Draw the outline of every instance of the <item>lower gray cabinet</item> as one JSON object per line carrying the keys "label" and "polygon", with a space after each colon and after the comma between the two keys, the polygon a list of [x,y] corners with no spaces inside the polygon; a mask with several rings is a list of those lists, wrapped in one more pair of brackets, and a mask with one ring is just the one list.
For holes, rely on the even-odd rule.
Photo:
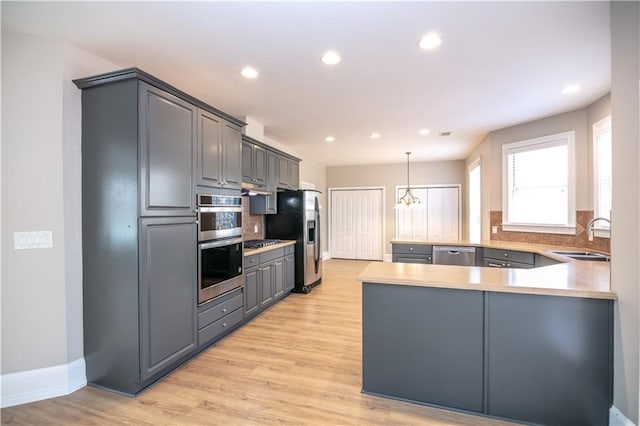
{"label": "lower gray cabinet", "polygon": [[259,271],[257,266],[249,268],[245,268],[244,306],[244,310],[245,316],[255,314],[260,307],[259,298],[260,289],[259,286]]}
{"label": "lower gray cabinet", "polygon": [[472,291],[363,283],[363,339],[362,386],[364,392],[408,400],[440,405],[469,411],[483,412],[483,296],[481,292]]}
{"label": "lower gray cabinet", "polygon": [[197,345],[196,326],[196,302],[197,298],[195,236],[196,228],[193,218],[165,218],[157,219],[145,218],[140,220],[140,364],[141,380],[149,379],[157,372],[175,363],[196,349]]}
{"label": "lower gray cabinet", "polygon": [[432,250],[433,250],[432,245],[420,244],[414,244],[392,243],[392,261],[396,263],[416,263],[429,264],[433,263]]}
{"label": "lower gray cabinet", "polygon": [[488,293],[487,308],[487,414],[536,424],[553,425],[607,425],[609,417],[609,408],[612,403],[612,301],[598,299],[501,293]]}
{"label": "lower gray cabinet", "polygon": [[295,262],[294,257],[295,245],[270,250],[257,254],[245,256],[244,261],[245,286],[244,291],[244,313],[246,317],[255,315],[289,294],[295,284]]}
{"label": "lower gray cabinet", "polygon": [[199,347],[209,344],[222,337],[234,329],[242,322],[243,316],[243,298],[242,289],[237,289],[220,296],[198,307],[198,343]]}
{"label": "lower gray cabinet", "polygon": [[291,246],[285,247],[285,253],[287,253],[287,249],[291,249],[289,251],[290,254],[286,254],[284,258],[284,291],[286,295],[293,290],[295,286],[295,254],[294,256],[295,246],[293,245]]}

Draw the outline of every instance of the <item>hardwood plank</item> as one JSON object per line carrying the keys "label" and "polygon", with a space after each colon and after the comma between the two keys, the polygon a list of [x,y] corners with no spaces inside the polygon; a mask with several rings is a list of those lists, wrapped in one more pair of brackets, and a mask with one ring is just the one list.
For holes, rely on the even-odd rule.
{"label": "hardwood plank", "polygon": [[369,262],[341,260],[324,261],[324,282],[307,295],[293,294],[206,350],[135,398],[128,397],[92,387],[85,387],[68,396],[7,408],[1,410],[2,424],[30,425],[38,424],[93,425],[116,424],[156,425],[160,424],[221,425],[261,425],[274,424],[297,425],[375,425],[396,424],[417,425],[506,425],[511,423],[361,394],[361,284],[355,279]]}

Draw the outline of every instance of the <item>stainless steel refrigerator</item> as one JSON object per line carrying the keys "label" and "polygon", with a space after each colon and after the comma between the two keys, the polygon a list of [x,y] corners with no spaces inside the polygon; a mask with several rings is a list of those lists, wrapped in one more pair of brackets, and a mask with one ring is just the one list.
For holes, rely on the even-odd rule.
{"label": "stainless steel refrigerator", "polygon": [[316,285],[321,282],[322,274],[321,240],[320,205],[321,192],[313,190],[301,190],[297,191],[286,191],[277,193],[277,215],[265,215],[265,237],[274,239],[295,240],[295,283],[294,292],[307,293]]}

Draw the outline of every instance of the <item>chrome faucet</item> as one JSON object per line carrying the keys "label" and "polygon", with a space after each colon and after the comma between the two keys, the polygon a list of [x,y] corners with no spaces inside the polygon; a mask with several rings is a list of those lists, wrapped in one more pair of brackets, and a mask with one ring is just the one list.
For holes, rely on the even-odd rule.
{"label": "chrome faucet", "polygon": [[610,227],[611,226],[611,222],[608,218],[602,217],[595,217],[589,221],[586,226],[586,229],[588,233],[588,239],[589,241],[593,241],[594,232],[593,228],[593,224],[598,221],[602,221],[603,220],[609,223]]}

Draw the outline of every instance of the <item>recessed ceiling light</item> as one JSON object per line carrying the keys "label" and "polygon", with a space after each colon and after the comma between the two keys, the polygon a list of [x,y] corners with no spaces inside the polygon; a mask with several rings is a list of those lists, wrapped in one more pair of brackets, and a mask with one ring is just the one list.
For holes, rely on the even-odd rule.
{"label": "recessed ceiling light", "polygon": [[370,138],[373,139],[378,139],[382,136],[378,133],[374,132],[370,134]]}
{"label": "recessed ceiling light", "polygon": [[419,131],[419,135],[426,135],[430,133],[430,130],[425,128],[420,130]]}
{"label": "recessed ceiling light", "polygon": [[442,40],[440,36],[436,33],[428,33],[420,39],[418,44],[420,48],[427,50],[435,49],[442,44]]}
{"label": "recessed ceiling light", "polygon": [[561,91],[562,94],[572,94],[577,92],[581,90],[581,86],[577,84],[568,84],[563,87]]}
{"label": "recessed ceiling light", "polygon": [[241,75],[246,78],[249,79],[254,79],[258,76],[258,72],[254,68],[247,66],[248,67],[244,67],[241,71]]}
{"label": "recessed ceiling light", "polygon": [[335,137],[331,136],[329,136],[325,138],[325,141],[328,142],[333,142],[335,141]]}
{"label": "recessed ceiling light", "polygon": [[341,58],[336,51],[327,51],[321,58],[322,62],[325,64],[330,65],[334,65],[340,62]]}

